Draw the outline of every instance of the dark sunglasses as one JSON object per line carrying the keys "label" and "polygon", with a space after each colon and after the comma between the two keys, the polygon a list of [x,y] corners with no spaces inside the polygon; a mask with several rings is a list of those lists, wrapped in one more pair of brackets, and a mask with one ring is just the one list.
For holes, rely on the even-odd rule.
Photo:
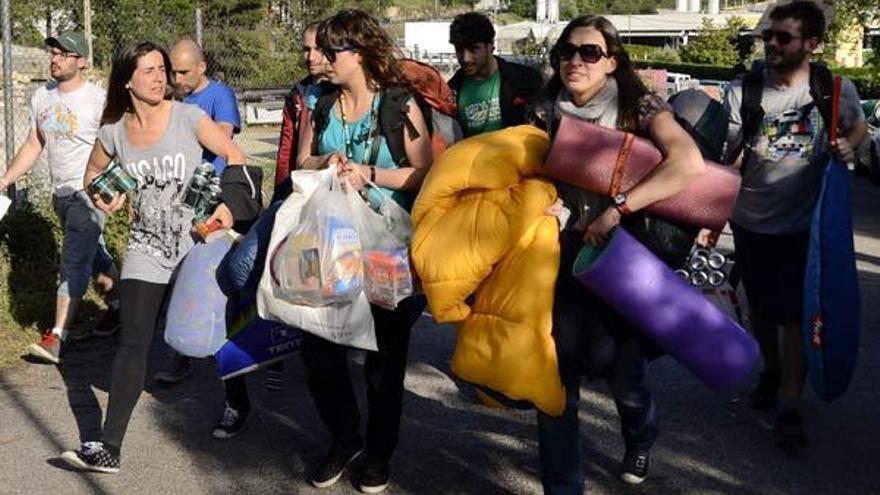
{"label": "dark sunglasses", "polygon": [[579,54],[583,62],[591,64],[598,62],[601,58],[609,56],[600,46],[593,44],[589,44],[575,45],[568,42],[557,45],[556,52],[560,60],[569,61],[574,57],[575,53]]}
{"label": "dark sunglasses", "polygon": [[769,42],[775,37],[779,45],[786,45],[796,38],[801,38],[801,36],[793,35],[785,31],[777,31],[770,29],[764,29],[761,33],[761,37],[764,42]]}
{"label": "dark sunglasses", "polygon": [[354,52],[356,50],[354,46],[348,45],[337,47],[319,48],[326,58],[327,58],[328,62],[332,63],[336,61],[337,54],[348,51]]}

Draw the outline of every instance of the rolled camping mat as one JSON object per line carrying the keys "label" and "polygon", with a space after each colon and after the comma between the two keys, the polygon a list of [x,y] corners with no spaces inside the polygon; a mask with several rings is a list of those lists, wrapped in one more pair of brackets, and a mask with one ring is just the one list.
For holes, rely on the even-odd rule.
{"label": "rolled camping mat", "polygon": [[860,297],[854,248],[849,175],[845,166],[833,159],[826,167],[819,196],[812,220],[804,284],[803,327],[803,346],[811,385],[819,398],[830,401],[844,394],[847,389],[856,365],[859,343],[860,321]]}
{"label": "rolled camping mat", "polygon": [[263,319],[256,317],[245,327],[231,336],[215,355],[218,376],[224,380],[256,370],[290,356],[299,350],[301,335],[300,330],[278,322]]}
{"label": "rolled camping mat", "polygon": [[663,349],[712,389],[725,390],[734,387],[748,375],[756,362],[759,352],[757,343],[746,331],[721,311],[698,291],[683,280],[624,229],[618,226],[605,247],[599,250],[587,244],[581,251],[573,267],[573,275],[607,304],[614,308],[624,319]]}

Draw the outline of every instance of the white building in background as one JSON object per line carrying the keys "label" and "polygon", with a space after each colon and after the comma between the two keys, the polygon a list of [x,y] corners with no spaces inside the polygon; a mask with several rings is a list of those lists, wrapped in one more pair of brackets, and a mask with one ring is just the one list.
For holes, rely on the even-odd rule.
{"label": "white building in background", "polygon": [[[688,43],[690,38],[701,30],[704,19],[709,18],[718,29],[726,27],[729,18],[736,16],[745,18],[749,24],[754,25],[760,19],[761,13],[744,12],[712,14],[667,11],[660,14],[642,15],[609,15],[605,16],[618,30],[626,43],[631,43],[658,46],[680,46]],[[404,32],[405,49],[412,54],[438,56],[454,54],[454,48],[448,42],[449,20],[440,22],[406,22]],[[496,25],[496,51],[501,54],[512,54],[517,43],[526,38],[553,43],[564,28],[566,22],[544,20],[522,22],[500,26]]]}
{"label": "white building in background", "polygon": [[549,22],[554,23],[559,21],[559,0],[536,0],[536,20],[539,22]]}

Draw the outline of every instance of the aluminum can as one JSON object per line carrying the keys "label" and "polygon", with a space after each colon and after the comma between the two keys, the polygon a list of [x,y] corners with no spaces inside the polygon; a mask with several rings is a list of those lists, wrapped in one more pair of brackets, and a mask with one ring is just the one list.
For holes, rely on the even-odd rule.
{"label": "aluminum can", "polygon": [[135,190],[137,186],[137,181],[129,174],[125,170],[115,159],[106,170],[104,173],[109,179],[114,188],[121,193],[126,193]]}
{"label": "aluminum can", "polygon": [[207,181],[204,177],[194,174],[191,179],[185,195],[183,204],[197,211],[204,199],[204,191]]}

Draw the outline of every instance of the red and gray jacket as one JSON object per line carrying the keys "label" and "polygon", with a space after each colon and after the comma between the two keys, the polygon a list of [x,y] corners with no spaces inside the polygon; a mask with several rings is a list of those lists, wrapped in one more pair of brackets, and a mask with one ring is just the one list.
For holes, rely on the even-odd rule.
{"label": "red and gray jacket", "polygon": [[305,97],[308,90],[315,82],[313,76],[307,76],[294,86],[285,98],[279,146],[276,163],[273,198],[272,202],[285,199],[291,193],[291,184],[289,178],[290,172],[295,169],[298,149],[298,135],[301,125],[307,121],[309,117],[305,102]]}

